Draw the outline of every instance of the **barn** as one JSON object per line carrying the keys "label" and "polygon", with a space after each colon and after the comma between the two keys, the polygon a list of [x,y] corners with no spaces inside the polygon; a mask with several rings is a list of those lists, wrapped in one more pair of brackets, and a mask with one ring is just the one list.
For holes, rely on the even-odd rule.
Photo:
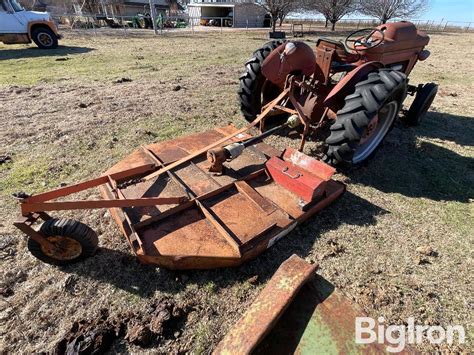
{"label": "barn", "polygon": [[268,17],[264,9],[253,1],[241,1],[209,0],[205,1],[201,0],[192,0],[188,7],[188,13],[193,25],[220,25],[236,27],[264,27],[268,22]]}

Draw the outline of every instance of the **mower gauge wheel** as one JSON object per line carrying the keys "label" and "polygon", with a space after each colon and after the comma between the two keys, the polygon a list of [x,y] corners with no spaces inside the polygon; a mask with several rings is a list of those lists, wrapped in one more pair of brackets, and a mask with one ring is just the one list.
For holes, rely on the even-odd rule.
{"label": "mower gauge wheel", "polygon": [[[358,52],[377,47],[384,42],[384,31],[377,29],[368,29],[363,29],[353,32],[347,36],[344,43],[346,50]],[[374,37],[375,33],[380,33],[380,37]]]}
{"label": "mower gauge wheel", "polygon": [[74,220],[61,218],[62,219],[51,219],[43,223],[38,231],[49,241],[51,246],[45,246],[30,238],[28,240],[28,248],[32,255],[46,263],[57,265],[64,265],[72,263],[93,255],[97,251],[98,241],[97,234],[91,228],[84,224]]}

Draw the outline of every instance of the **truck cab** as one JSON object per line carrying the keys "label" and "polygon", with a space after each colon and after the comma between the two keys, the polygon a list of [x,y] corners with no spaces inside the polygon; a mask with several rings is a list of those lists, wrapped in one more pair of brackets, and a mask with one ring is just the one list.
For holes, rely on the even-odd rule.
{"label": "truck cab", "polygon": [[7,44],[25,44],[33,42],[40,48],[45,49],[55,49],[58,45],[58,41],[61,37],[54,22],[48,13],[44,12],[27,11],[15,0],[0,0],[0,42]]}

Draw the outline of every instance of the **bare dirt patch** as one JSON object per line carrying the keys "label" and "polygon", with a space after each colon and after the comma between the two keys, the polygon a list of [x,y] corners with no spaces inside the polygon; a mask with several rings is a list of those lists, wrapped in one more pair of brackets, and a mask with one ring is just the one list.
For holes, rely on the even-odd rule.
{"label": "bare dirt patch", "polygon": [[[84,36],[80,33],[67,33],[58,52],[46,52],[23,46],[0,46],[0,128],[0,214],[1,306],[0,351],[5,352],[28,352],[51,351],[66,338],[66,345],[82,336],[82,341],[100,328],[114,334],[110,351],[133,352],[141,350],[150,328],[151,339],[147,349],[162,352],[210,352],[254,298],[282,261],[294,253],[321,264],[321,274],[359,303],[372,317],[383,316],[387,323],[403,324],[412,315],[419,323],[447,325],[451,324],[472,325],[472,239],[473,231],[472,206],[474,179],[474,119],[473,54],[463,49],[473,45],[472,34],[433,34],[429,47],[433,56],[416,67],[411,78],[412,83],[434,81],[440,84],[439,94],[423,124],[416,128],[407,128],[398,122],[369,166],[337,177],[348,184],[348,192],[335,204],[307,222],[254,261],[235,269],[187,272],[176,272],[138,264],[130,253],[124,239],[106,211],[64,213],[91,226],[99,235],[101,248],[96,256],[79,264],[59,268],[43,264],[29,254],[22,236],[12,225],[18,209],[12,193],[22,191],[32,193],[98,175],[137,146],[211,128],[231,122],[243,125],[236,100],[238,77],[248,56],[266,41],[262,32],[229,32],[168,35],[163,37]],[[152,330],[152,315],[164,301],[187,310],[168,334],[165,320],[162,333]],[[279,137],[268,140],[280,147],[298,145],[297,138]],[[420,350],[470,350],[470,345],[447,348],[422,344]],[[305,153],[310,153],[317,144],[310,142]],[[99,195],[93,191],[81,195],[85,198]]]}

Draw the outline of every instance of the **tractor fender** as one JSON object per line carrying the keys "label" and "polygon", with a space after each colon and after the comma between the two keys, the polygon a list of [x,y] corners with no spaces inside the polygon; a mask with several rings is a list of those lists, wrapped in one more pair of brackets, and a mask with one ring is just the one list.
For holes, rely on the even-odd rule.
{"label": "tractor fender", "polygon": [[53,31],[55,35],[59,38],[61,38],[61,36],[59,35],[57,27],[53,20],[40,20],[36,21],[32,21],[28,23],[28,36],[31,40],[32,37],[31,32],[32,34],[32,29],[37,26],[42,26],[47,27]]}
{"label": "tractor fender", "polygon": [[355,85],[359,82],[371,72],[379,69],[384,67],[383,63],[376,61],[372,61],[364,64],[356,68],[345,75],[334,87],[329,93],[324,102],[324,106],[329,108],[335,112],[343,106],[344,102],[344,98],[353,92]]}
{"label": "tractor fender", "polygon": [[262,74],[271,82],[283,89],[287,76],[290,74],[309,75],[313,74],[316,68],[316,57],[312,48],[308,45],[302,42],[286,42],[272,51],[264,61],[262,67]]}

